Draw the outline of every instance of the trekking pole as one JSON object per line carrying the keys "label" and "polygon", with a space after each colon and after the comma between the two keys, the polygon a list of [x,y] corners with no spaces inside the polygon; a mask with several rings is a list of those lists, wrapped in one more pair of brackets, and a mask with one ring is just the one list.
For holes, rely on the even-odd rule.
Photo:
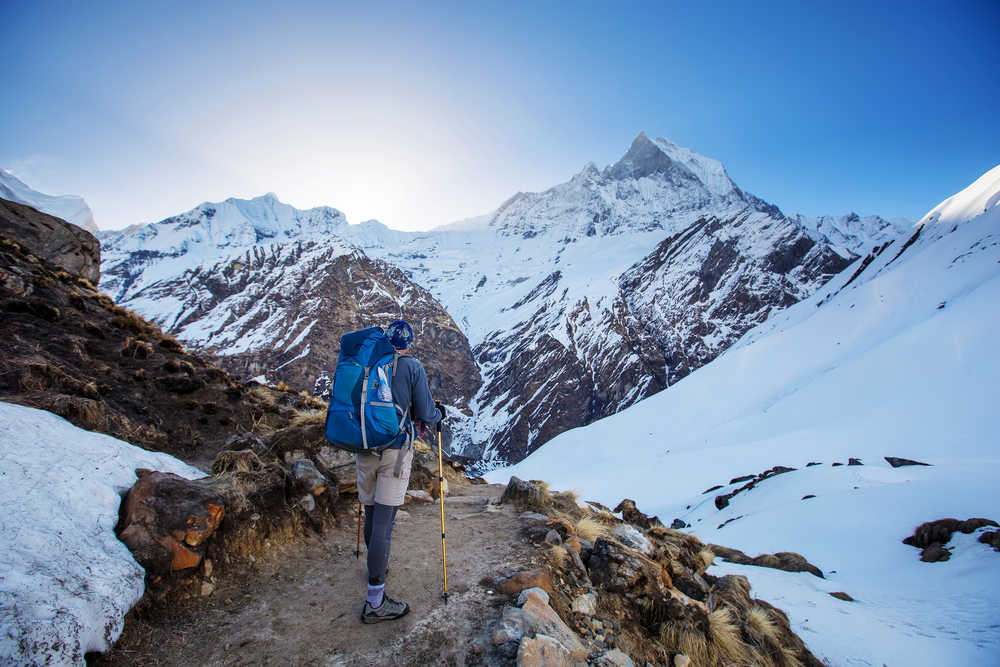
{"label": "trekking pole", "polygon": [[355,554],[357,560],[360,556],[361,527],[362,505],[361,501],[359,499],[358,503],[357,516],[357,541]]}
{"label": "trekking pole", "polygon": [[437,432],[439,456],[439,489],[441,524],[442,552],[443,574],[444,590],[443,597],[446,603],[448,602],[447,581],[447,572],[446,549],[444,521],[444,482],[442,456],[442,434],[441,421],[437,422]]}

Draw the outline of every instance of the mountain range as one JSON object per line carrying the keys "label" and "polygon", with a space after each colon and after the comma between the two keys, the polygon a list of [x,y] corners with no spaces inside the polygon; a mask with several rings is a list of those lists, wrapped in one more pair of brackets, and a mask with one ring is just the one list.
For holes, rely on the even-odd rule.
{"label": "mountain range", "polygon": [[567,182],[540,193],[517,193],[486,216],[426,232],[399,232],[374,221],[351,225],[335,208],[294,209],[270,194],[253,199],[207,203],[163,221],[103,238],[101,288],[194,348],[214,355],[228,371],[322,394],[327,388],[340,333],[402,317],[418,321],[415,353],[426,363],[433,387],[453,408],[452,451],[483,462],[483,468],[518,461],[558,434],[619,411],[671,385],[724,351],[732,342],[773,313],[813,294],[832,276],[885,239],[903,232],[910,221],[853,215],[819,218],[791,217],[735,185],[719,162],[663,139],[640,133],[620,160],[601,170],[590,163]]}

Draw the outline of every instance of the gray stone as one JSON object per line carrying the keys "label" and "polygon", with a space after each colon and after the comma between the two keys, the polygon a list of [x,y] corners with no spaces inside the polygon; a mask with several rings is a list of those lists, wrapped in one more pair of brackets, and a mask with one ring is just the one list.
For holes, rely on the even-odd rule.
{"label": "gray stone", "polygon": [[523,512],[517,517],[521,520],[528,521],[538,521],[543,522],[548,521],[549,517],[543,514],[535,512]]}
{"label": "gray stone", "polygon": [[300,500],[300,505],[305,511],[310,512],[314,510],[316,506],[314,496],[310,494],[305,494]]}
{"label": "gray stone", "polygon": [[545,543],[555,546],[562,545],[562,540],[558,532],[554,530],[549,530],[546,534],[544,539]]}
{"label": "gray stone", "polygon": [[291,472],[292,476],[305,490],[314,495],[319,495],[325,492],[329,482],[325,476],[319,471],[311,460],[302,458],[295,461],[292,465]]}
{"label": "gray stone", "polygon": [[534,594],[540,595],[546,605],[550,600],[549,595],[544,589],[537,587],[533,587],[523,590],[519,595],[517,601],[518,606],[523,606],[529,595]]}
{"label": "gray stone", "polygon": [[572,603],[572,611],[588,616],[594,616],[597,612],[597,596],[593,593],[587,593],[576,597]]}
{"label": "gray stone", "polygon": [[572,657],[568,649],[556,639],[543,634],[538,634],[535,638],[524,637],[521,642],[517,657],[517,667],[570,667],[572,663]]}

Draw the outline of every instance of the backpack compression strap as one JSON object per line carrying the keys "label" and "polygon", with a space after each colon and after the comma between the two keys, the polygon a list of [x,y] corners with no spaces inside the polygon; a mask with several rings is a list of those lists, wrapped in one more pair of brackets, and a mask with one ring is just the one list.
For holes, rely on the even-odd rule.
{"label": "backpack compression strap", "polygon": [[365,423],[365,407],[367,399],[368,381],[370,371],[370,367],[364,366],[362,389],[360,401],[360,424],[363,446],[366,451],[368,449],[367,438]]}

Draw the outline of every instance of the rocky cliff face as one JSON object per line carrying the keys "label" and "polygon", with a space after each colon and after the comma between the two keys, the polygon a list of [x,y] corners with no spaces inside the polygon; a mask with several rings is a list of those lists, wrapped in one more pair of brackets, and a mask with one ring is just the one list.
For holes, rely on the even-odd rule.
{"label": "rocky cliff face", "polygon": [[100,248],[98,242],[89,232],[78,226],[66,224],[63,220],[41,212],[29,206],[0,198],[0,232],[11,240],[31,248],[40,257],[50,262],[55,266],[96,284],[100,275]]}

